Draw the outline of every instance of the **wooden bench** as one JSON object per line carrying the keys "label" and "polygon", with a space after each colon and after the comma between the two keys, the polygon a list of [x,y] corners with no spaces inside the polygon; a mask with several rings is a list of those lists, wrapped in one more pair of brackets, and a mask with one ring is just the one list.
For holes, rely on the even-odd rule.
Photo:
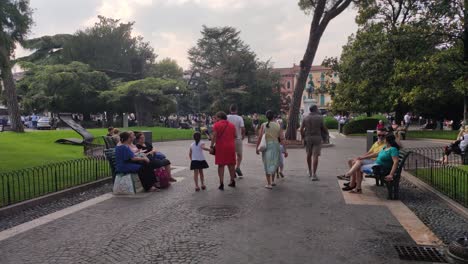
{"label": "wooden bench", "polygon": [[[115,152],[115,148],[109,148],[111,149],[106,149],[105,148],[104,153],[110,165],[111,170],[112,174],[112,182],[114,182],[116,175],[116,165]],[[141,182],[137,173],[132,173],[131,175],[134,183],[135,185],[135,190],[138,192],[144,192]]]}
{"label": "wooden bench", "polygon": [[399,184],[401,177],[401,173],[408,157],[411,153],[411,151],[400,151],[399,158],[398,166],[393,177],[393,181],[387,182],[389,181],[385,181],[384,177],[388,175],[390,172],[390,170],[384,171],[380,174],[376,174],[370,175],[368,176],[376,179],[376,185],[379,186],[383,186],[384,184],[387,186],[388,194],[388,199],[391,200],[398,200],[399,198]]}

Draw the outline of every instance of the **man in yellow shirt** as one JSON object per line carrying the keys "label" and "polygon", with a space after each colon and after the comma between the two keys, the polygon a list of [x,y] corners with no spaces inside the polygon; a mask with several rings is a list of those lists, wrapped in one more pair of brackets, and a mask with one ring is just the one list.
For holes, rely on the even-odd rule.
{"label": "man in yellow shirt", "polygon": [[387,132],[383,130],[378,130],[377,135],[378,139],[372,146],[367,153],[363,155],[348,161],[349,167],[350,165],[350,170],[343,175],[337,176],[337,178],[344,180],[350,179],[350,183],[346,185],[343,189],[347,191],[354,189],[356,185],[355,183],[356,177],[362,176],[362,173],[360,169],[363,165],[371,164],[375,162],[374,158],[370,158],[381,151],[385,145],[384,140]]}

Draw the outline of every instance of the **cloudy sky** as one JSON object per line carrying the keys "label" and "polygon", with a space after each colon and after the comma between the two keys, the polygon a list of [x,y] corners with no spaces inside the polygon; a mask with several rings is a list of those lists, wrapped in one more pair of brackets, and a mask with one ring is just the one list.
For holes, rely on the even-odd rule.
{"label": "cloudy sky", "polygon": [[[123,21],[135,21],[135,33],[143,36],[145,40],[150,42],[158,55],[158,59],[169,57],[175,59],[183,68],[188,68],[187,50],[196,44],[202,25],[212,26],[233,26],[242,32],[241,37],[258,55],[261,60],[271,59],[277,67],[289,67],[301,60],[305,49],[311,17],[300,11],[297,5],[298,0],[30,0],[31,6],[34,10],[33,18],[35,23],[29,36],[30,38],[61,33],[73,33],[80,29],[93,25],[99,15],[121,19]],[[350,9],[331,22],[321,41],[314,63],[319,65],[326,56],[339,56],[343,45],[347,42],[348,36],[356,31],[357,27],[354,21],[356,10]],[[24,51],[18,51],[18,56],[24,55]]]}

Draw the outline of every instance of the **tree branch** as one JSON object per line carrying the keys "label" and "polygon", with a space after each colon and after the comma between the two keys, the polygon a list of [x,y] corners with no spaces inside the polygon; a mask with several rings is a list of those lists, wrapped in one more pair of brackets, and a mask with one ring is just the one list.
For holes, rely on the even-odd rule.
{"label": "tree branch", "polygon": [[330,21],[333,19],[341,13],[351,4],[352,0],[343,0],[341,1],[337,1],[337,2],[326,14],[320,24],[321,31],[322,30],[324,30]]}

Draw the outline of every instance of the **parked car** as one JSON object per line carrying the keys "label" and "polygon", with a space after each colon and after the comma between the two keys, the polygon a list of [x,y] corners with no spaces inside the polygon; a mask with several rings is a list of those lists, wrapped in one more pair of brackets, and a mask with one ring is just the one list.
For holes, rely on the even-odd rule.
{"label": "parked car", "polygon": [[37,128],[39,130],[44,129],[48,129],[50,130],[52,128],[50,124],[50,120],[51,121],[49,117],[42,117],[38,119]]}

